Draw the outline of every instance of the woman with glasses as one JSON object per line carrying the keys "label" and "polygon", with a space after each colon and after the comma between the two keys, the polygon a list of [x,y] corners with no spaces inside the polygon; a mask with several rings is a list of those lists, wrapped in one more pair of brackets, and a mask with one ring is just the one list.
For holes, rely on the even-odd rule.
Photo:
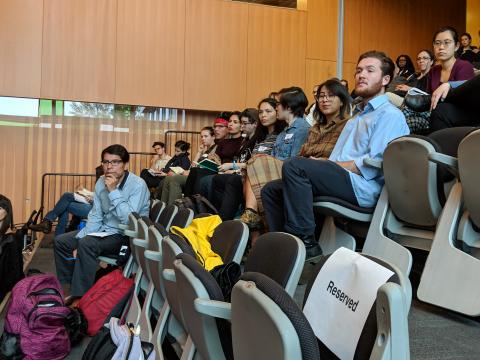
{"label": "woman with glasses", "polygon": [[[425,134],[442,128],[435,118],[438,117],[437,110],[434,110],[438,104],[444,101],[450,89],[460,85],[466,80],[472,79],[474,75],[473,67],[469,62],[455,58],[455,52],[459,47],[458,35],[455,29],[451,27],[443,27],[434,34],[433,43],[435,58],[437,62],[428,73],[426,80],[426,89],[420,89],[432,94],[430,108],[426,111],[415,111],[407,107],[402,110],[412,134]],[[444,112],[453,113],[448,105],[446,110],[441,110],[440,114],[443,118]],[[443,103],[440,108],[444,108]],[[432,116],[434,120],[432,125]]]}
{"label": "woman with glasses", "polygon": [[[351,108],[351,98],[347,91],[346,87],[337,79],[330,79],[319,85],[315,98],[316,101],[313,115],[316,120],[315,125],[310,128],[305,142],[300,149],[299,156],[313,158],[317,159],[329,157],[342,130],[346,122],[350,116]],[[274,180],[281,179],[281,168],[282,162],[276,160],[277,167],[272,166],[272,162],[268,162],[271,157],[264,156],[257,158],[254,162],[247,164],[248,182],[250,188],[244,189],[246,197],[245,211],[241,218],[252,230],[260,230],[264,227],[263,216],[263,206],[261,200],[261,190],[267,182]]]}
{"label": "woman with glasses", "polygon": [[434,52],[438,63],[431,69],[427,83],[427,92],[432,94],[431,104],[430,131],[434,131],[449,127],[469,125],[473,125],[479,122],[477,113],[478,105],[478,95],[480,92],[480,78],[474,78],[474,72],[473,65],[467,61],[455,58],[455,52],[459,49],[460,45],[458,35],[455,29],[451,27],[445,27],[440,29],[434,34],[433,41]]}

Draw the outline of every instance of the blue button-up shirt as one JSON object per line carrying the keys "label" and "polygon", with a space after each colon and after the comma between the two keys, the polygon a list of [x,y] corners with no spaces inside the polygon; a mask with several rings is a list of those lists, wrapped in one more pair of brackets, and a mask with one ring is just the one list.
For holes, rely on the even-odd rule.
{"label": "blue button-up shirt", "polygon": [[294,156],[298,155],[304,142],[306,141],[310,127],[310,126],[304,118],[296,117],[290,126],[286,128],[278,135],[273,148],[271,155],[280,160],[284,160]]}
{"label": "blue button-up shirt", "polygon": [[126,172],[124,180],[115,190],[109,192],[105,185],[103,176],[96,182],[92,209],[89,213],[87,222],[85,227],[77,233],[76,237],[81,238],[93,232],[105,232],[113,234],[124,232],[117,226],[121,223],[127,225],[129,213],[136,212],[143,216],[148,216],[149,212],[149,202],[150,194],[144,180],[132,173]]}
{"label": "blue button-up shirt", "polygon": [[384,182],[382,170],[364,165],[363,160],[367,158],[382,160],[384,151],[389,142],[396,138],[409,134],[409,128],[402,112],[390,103],[386,95],[379,95],[372,99],[351,119],[347,122],[329,158],[332,161],[354,161],[361,174],[349,173],[355,195],[360,206],[365,207],[374,207]]}

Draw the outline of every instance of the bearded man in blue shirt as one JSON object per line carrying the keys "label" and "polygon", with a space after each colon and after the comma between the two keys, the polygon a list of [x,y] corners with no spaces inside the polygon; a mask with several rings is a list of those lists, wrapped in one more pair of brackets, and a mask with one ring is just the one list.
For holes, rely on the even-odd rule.
{"label": "bearded man in blue shirt", "polygon": [[57,275],[65,290],[68,290],[68,284],[71,284],[71,295],[66,303],[71,302],[81,297],[93,285],[98,262],[97,258],[102,255],[109,256],[118,255],[120,248],[128,243],[127,237],[123,235],[123,230],[119,229],[119,224],[128,224],[129,213],[136,212],[143,216],[148,216],[150,193],[143,179],[127,171],[129,159],[129,154],[124,146],[116,144],[103,149],[101,156],[101,163],[103,167],[104,175],[100,177],[95,186],[92,210],[89,213],[86,225],[82,230],[70,232],[56,237],[54,243],[54,250]]}
{"label": "bearded man in blue shirt", "polygon": [[313,197],[330,196],[338,198],[360,207],[374,207],[383,185],[383,176],[381,170],[363,165],[363,159],[368,158],[382,160],[384,151],[389,142],[398,137],[410,134],[403,113],[393,106],[384,93],[393,76],[394,62],[382,52],[370,51],[359,56],[355,76],[356,84],[355,93],[363,99],[356,109],[355,115],[347,122],[328,160],[296,157],[286,161],[282,169],[282,180],[271,181],[262,190],[261,194],[267,221],[270,231],[286,231],[299,237],[305,243],[307,260],[321,255],[322,251],[315,237],[315,221],[313,209]]}

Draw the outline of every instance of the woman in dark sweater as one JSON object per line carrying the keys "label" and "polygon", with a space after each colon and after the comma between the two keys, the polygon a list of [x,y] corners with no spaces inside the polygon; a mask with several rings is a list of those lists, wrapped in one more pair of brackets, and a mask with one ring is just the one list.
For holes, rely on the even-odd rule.
{"label": "woman in dark sweater", "polygon": [[[220,164],[232,162],[234,157],[238,152],[244,140],[241,131],[240,112],[236,111],[231,113],[228,123],[228,131],[230,138],[220,141],[217,146],[213,160]],[[210,197],[211,183],[213,176],[217,173],[210,170],[199,167],[191,169],[186,182],[184,190],[184,197],[191,196],[195,194],[200,194],[208,198]]]}

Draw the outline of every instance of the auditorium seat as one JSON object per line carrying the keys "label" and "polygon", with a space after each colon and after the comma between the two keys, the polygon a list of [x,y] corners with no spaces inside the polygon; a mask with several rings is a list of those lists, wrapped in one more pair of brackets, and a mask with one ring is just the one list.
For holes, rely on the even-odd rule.
{"label": "auditorium seat", "polygon": [[384,260],[395,265],[408,276],[412,266],[412,257],[407,248],[414,248],[429,252],[436,230],[438,220],[444,206],[446,197],[455,179],[448,169],[454,159],[460,141],[472,128],[453,128],[439,131],[440,134],[433,134],[429,137],[409,135],[393,140],[387,147],[384,153],[382,166],[385,180],[385,185],[378,201],[362,252]]}
{"label": "auditorium seat", "polygon": [[480,316],[480,287],[477,276],[480,272],[479,250],[480,246],[480,173],[478,168],[480,149],[480,130],[475,130],[466,136],[461,142],[458,148],[458,172],[460,181],[455,184],[451,191],[439,221],[431,249],[424,268],[417,293],[418,298],[422,301],[471,316]]}
{"label": "auditorium seat", "polygon": [[[178,298],[185,328],[192,340],[195,348],[202,359],[218,359],[231,358],[232,346],[232,340],[230,334],[230,326],[226,320],[230,320],[230,303],[225,302],[221,289],[212,275],[208,272],[191,256],[180,254],[174,264]],[[305,259],[305,248],[302,241],[290,234],[270,232],[259,237],[252,248],[245,264],[245,271],[255,271],[270,277],[286,290],[289,295],[293,296],[300,277]]]}
{"label": "auditorium seat", "polygon": [[[232,295],[231,312],[233,348],[234,359],[333,359],[337,357],[320,341],[316,339],[308,320],[298,307],[283,289],[263,274],[248,272],[242,275],[241,279],[234,287]],[[411,299],[410,281],[400,270],[380,260],[367,256],[368,258],[393,271],[394,275],[378,289],[377,297],[369,313],[355,350],[355,359],[409,359],[408,315]],[[316,265],[308,285],[305,300],[317,276],[328,258],[327,255]],[[331,323],[332,332],[336,323]]]}
{"label": "auditorium seat", "polygon": [[154,201],[152,204],[150,211],[149,216],[152,222],[157,222],[161,213],[165,209],[166,205],[165,203],[159,200],[154,200]]}

